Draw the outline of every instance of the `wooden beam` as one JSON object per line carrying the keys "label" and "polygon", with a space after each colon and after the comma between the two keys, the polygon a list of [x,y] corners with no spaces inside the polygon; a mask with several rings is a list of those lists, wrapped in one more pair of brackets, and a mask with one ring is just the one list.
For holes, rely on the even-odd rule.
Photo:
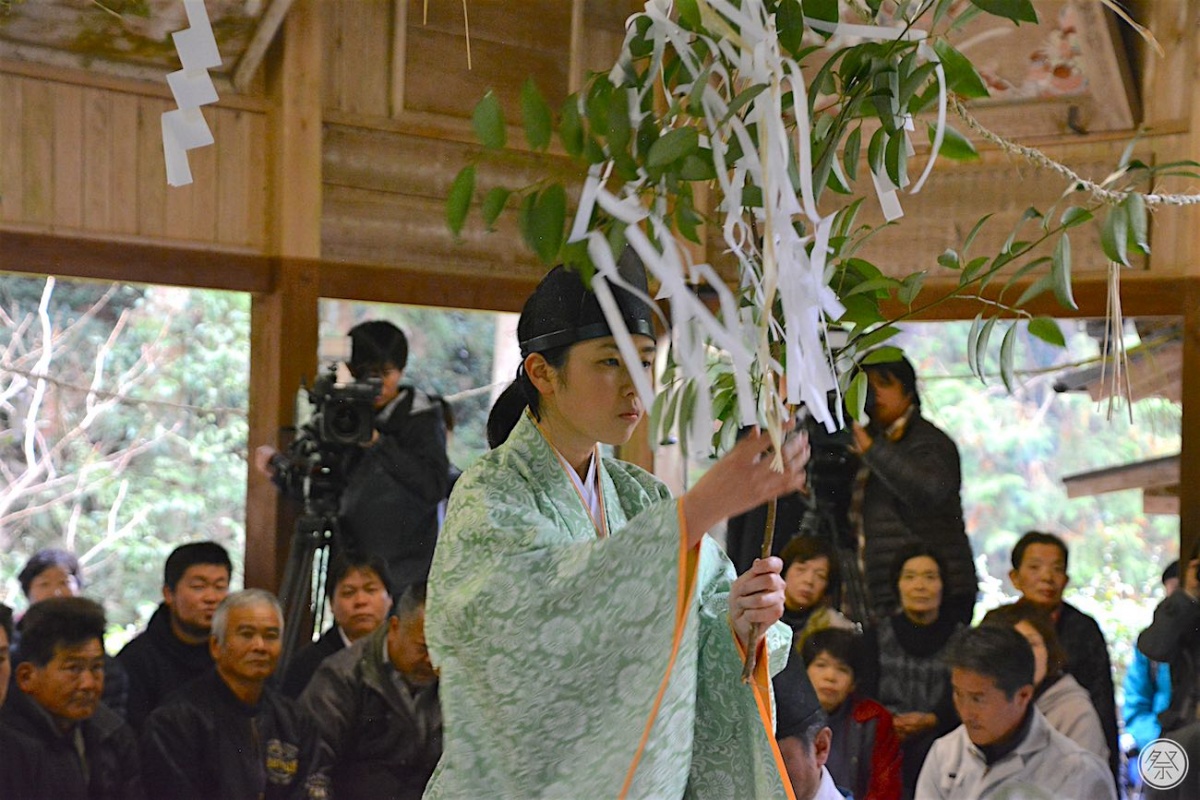
{"label": "wooden beam", "polygon": [[[1187,309],[1189,288],[1200,285],[1200,275],[1143,275],[1137,277],[1129,276],[1121,284],[1122,311],[1126,317],[1183,315]],[[910,310],[893,300],[882,305],[882,312],[891,319],[904,315],[905,319],[924,321],[965,320],[973,319],[984,307],[974,297],[950,297],[958,284],[956,279],[933,278],[927,281]],[[1105,316],[1108,286],[1107,279],[1096,276],[1077,277],[1071,286],[1077,309],[1067,309],[1059,304],[1052,293],[1045,293],[1027,303],[1023,308],[1033,314],[1062,318],[1093,318]],[[1004,295],[1014,301],[1032,282],[1032,278],[1014,282]],[[995,301],[1000,295],[1000,287],[992,284],[982,293],[985,298]]]}
{"label": "wooden beam", "polygon": [[[321,200],[322,60],[321,13],[317,0],[298,0],[285,21],[283,35],[273,48],[268,60],[268,142],[270,186],[269,223],[272,251],[280,257],[276,283],[269,293],[255,294],[252,299],[251,330],[249,445],[252,450],[261,444],[284,447],[286,432],[294,423],[295,397],[303,379],[316,373]],[[248,479],[247,500],[246,585],[278,590],[290,545],[292,530],[291,510],[268,479],[251,468]]]}
{"label": "wooden beam", "polygon": [[260,20],[249,43],[243,52],[234,70],[232,82],[237,91],[243,93],[247,91],[268,49],[292,5],[295,0],[271,0]]}
{"label": "wooden beam", "polygon": [[1180,484],[1180,455],[1172,455],[1125,465],[1115,466],[1064,477],[1063,481],[1069,499],[1131,489],[1160,489]]}
{"label": "wooden beam", "polygon": [[1143,493],[1143,513],[1147,515],[1178,515],[1180,512],[1180,498],[1177,496],[1163,495],[1154,495],[1147,493]]}
{"label": "wooden beam", "polygon": [[468,309],[520,312],[525,300],[537,285],[537,278],[514,278],[506,276],[472,277],[382,266],[324,261],[321,265],[320,293],[322,297],[371,302],[397,303]]}
{"label": "wooden beam", "polygon": [[82,279],[156,284],[260,293],[272,291],[274,267],[270,258],[259,254],[146,243],[134,240],[88,238],[16,231],[0,229],[0,271],[33,274],[52,274],[57,276]]}

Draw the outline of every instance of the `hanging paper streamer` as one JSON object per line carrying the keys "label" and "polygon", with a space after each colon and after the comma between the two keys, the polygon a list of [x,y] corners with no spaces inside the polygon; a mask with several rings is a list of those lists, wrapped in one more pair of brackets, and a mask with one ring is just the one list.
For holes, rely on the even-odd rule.
{"label": "hanging paper streamer", "polygon": [[[695,81],[666,88],[668,103],[686,104],[697,132],[700,146],[711,151],[721,203],[715,211],[727,251],[738,263],[742,293],[752,302],[742,306],[708,264],[691,264],[690,253],[671,236],[670,200],[640,165],[635,178],[615,179],[612,160],[591,166],[568,240],[587,242],[603,297],[619,278],[605,237],[593,227],[597,209],[627,225],[623,236],[661,286],[660,295],[671,302],[673,358],[679,374],[695,388],[693,417],[685,435],[694,446],[711,437],[712,382],[707,374],[714,348],[722,352],[732,367],[738,425],[754,425],[783,418],[784,404],[805,403],[815,417],[831,430],[840,423],[830,412],[825,393],[838,390],[836,366],[826,336],[825,319],[839,319],[845,311],[828,282],[832,271],[827,269],[835,210],[824,213],[817,206],[808,92],[799,64],[781,49],[775,16],[763,0],[693,0],[706,34],[681,28],[669,0],[648,0],[640,21],[627,24],[626,53],[634,36],[650,46],[649,74],[659,74],[675,58]],[[912,191],[918,191],[928,176],[942,139],[946,106],[945,73],[922,30],[902,26],[848,25],[805,19],[810,26],[837,35],[883,41],[898,39],[920,43],[919,57],[934,64],[938,90],[938,119],[933,151]],[[631,130],[639,130],[651,102],[654,83],[626,80],[630,63],[622,59],[608,74],[616,102],[624,101]],[[899,186],[884,172],[870,174],[887,220],[902,216],[898,193],[910,187],[907,175],[897,175]],[[632,341],[613,303],[602,303],[621,352],[634,352]],[[702,282],[716,291],[721,311],[714,315],[693,289]],[[912,155],[912,119],[896,108],[896,125],[905,131],[905,153]],[[730,113],[738,91],[748,86],[762,86],[757,94]],[[761,192],[762,204],[749,213],[742,199],[748,190]],[[651,388],[642,381],[636,388],[649,408]],[[580,114],[588,113],[580,96]]]}
{"label": "hanging paper streamer", "polygon": [[199,106],[217,102],[218,96],[207,70],[221,66],[221,59],[203,0],[183,0],[190,28],[172,34],[183,68],[166,76],[178,108],[162,115],[162,133],[168,185],[181,186],[193,183],[186,151],[211,144],[215,141]]}

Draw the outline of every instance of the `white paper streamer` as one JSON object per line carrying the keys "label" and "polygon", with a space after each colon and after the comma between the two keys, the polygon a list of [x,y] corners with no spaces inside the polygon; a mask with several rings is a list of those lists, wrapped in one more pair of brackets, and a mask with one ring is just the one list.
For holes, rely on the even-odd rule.
{"label": "white paper streamer", "polygon": [[[829,247],[835,213],[821,214],[814,185],[807,89],[800,66],[781,50],[773,17],[762,0],[695,0],[708,36],[685,30],[673,19],[671,0],[647,0],[643,16],[650,22],[642,35],[652,46],[648,73],[660,75],[671,54],[704,86],[677,84],[667,102],[699,100],[701,146],[710,147],[722,200],[718,225],[728,253],[737,260],[743,287],[754,306],[738,307],[738,300],[709,264],[692,264],[689,252],[673,239],[667,219],[670,210],[664,185],[654,185],[643,170],[634,180],[612,187],[613,161],[590,169],[568,239],[586,242],[597,271],[593,286],[624,358],[635,363],[638,355],[611,293],[611,285],[623,285],[606,237],[592,228],[596,209],[626,224],[625,238],[660,285],[659,297],[669,299],[673,311],[672,346],[679,373],[695,387],[695,413],[686,435],[692,443],[706,443],[712,433],[710,347],[719,348],[730,361],[738,403],[737,416],[742,425],[760,424],[769,406],[782,411],[782,399],[772,386],[756,398],[752,387],[770,374],[782,376],[788,403],[804,402],[814,416],[832,430],[838,423],[829,412],[825,392],[838,390],[837,375],[823,321],[840,317],[845,310],[827,282]],[[891,26],[828,24],[807,18],[809,27],[835,34],[881,41],[901,39],[920,43],[919,54],[928,61],[938,61],[922,30]],[[621,62],[607,76],[628,107],[632,128],[638,129],[650,83],[637,89],[623,85],[629,63]],[[871,176],[887,220],[902,216],[897,189],[885,174]],[[941,141],[946,107],[944,69],[938,63],[939,115],[934,150],[913,190],[918,192],[930,172]],[[750,186],[762,191],[763,207],[751,221],[741,203]],[[717,294],[721,316],[713,315],[692,286],[706,282]],[[727,114],[739,90],[765,86],[738,115]],[[700,64],[692,48],[699,42],[717,57]],[[902,115],[906,151],[911,155],[912,118]],[[649,383],[634,377],[644,405],[651,406]],[[786,127],[782,110],[789,103],[797,123],[794,134]],[[777,345],[786,353],[786,374],[771,349]],[[632,18],[626,29],[626,49],[638,30]],[[770,312],[778,300],[783,318],[774,321]],[[730,159],[730,142],[737,142],[741,156]],[[794,187],[788,164],[795,164],[799,187]],[[845,174],[835,158],[834,173],[846,184]],[[750,134],[747,125],[757,126],[758,143]],[[668,119],[664,134],[675,125]]]}
{"label": "white paper streamer", "polygon": [[183,0],[190,28],[172,34],[183,68],[166,76],[178,108],[162,114],[162,137],[168,185],[180,186],[192,183],[192,177],[186,154],[188,150],[212,144],[214,139],[199,107],[218,101],[218,95],[207,70],[221,66],[222,62],[203,0]]}

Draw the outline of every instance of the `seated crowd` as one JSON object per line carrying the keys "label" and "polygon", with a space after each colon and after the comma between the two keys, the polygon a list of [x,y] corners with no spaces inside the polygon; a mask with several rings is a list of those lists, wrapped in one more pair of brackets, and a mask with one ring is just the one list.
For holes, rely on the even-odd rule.
{"label": "seated crowd", "polygon": [[[327,589],[333,625],[282,665],[284,614],[275,596],[257,588],[231,593],[232,561],[220,544],[196,541],[177,547],[165,561],[161,603],[146,628],[112,659],[104,651],[104,607],[84,597],[78,561],[58,550],[36,553],[19,577],[30,606],[16,626],[10,609],[0,610],[0,798],[420,798],[443,748],[437,676],[425,647],[423,582],[393,597],[386,564],[376,557],[339,555],[330,565]],[[899,605],[891,616],[863,625],[839,613],[839,553],[817,538],[797,535],[784,549],[785,622],[795,629],[789,665],[774,677],[779,753],[798,800],[992,797],[1116,798],[1120,792],[1118,730],[1108,649],[1095,621],[1063,600],[1069,554],[1061,538],[1031,531],[1013,547],[1011,579],[1021,599],[991,610],[971,629],[943,610],[946,568],[940,555],[918,542],[899,549],[890,577]],[[1200,746],[1194,668],[1200,655],[1200,586],[1194,565],[1163,576],[1183,585],[1164,600],[1138,643],[1144,664],[1132,668],[1126,695],[1127,752],[1166,731]]]}

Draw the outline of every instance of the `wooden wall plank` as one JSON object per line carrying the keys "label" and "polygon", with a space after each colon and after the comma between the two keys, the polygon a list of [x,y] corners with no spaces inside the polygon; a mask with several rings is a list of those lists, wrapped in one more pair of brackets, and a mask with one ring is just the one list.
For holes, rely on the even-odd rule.
{"label": "wooden wall plank", "polygon": [[161,115],[172,107],[170,103],[156,98],[141,98],[138,105],[137,132],[137,195],[139,200],[137,230],[138,234],[153,239],[165,238],[167,234],[167,183],[161,133]]}
{"label": "wooden wall plank", "polygon": [[110,212],[110,231],[122,234],[135,234],[138,227],[138,163],[139,147],[138,112],[139,100],[135,96],[113,93],[111,97],[111,115],[112,135],[111,139]]}
{"label": "wooden wall plank", "polygon": [[84,166],[82,190],[85,228],[104,232],[110,229],[111,174],[112,170],[111,155],[112,134],[111,117],[111,94],[104,90],[85,90],[83,101]]}
{"label": "wooden wall plank", "polygon": [[54,105],[46,98],[33,95],[22,106],[22,159],[24,166],[24,183],[22,203],[22,219],[33,224],[47,225],[51,222],[53,213],[54,167],[53,161],[54,153]]}
{"label": "wooden wall plank", "polygon": [[21,221],[23,214],[23,199],[24,167],[22,155],[22,117],[24,81],[0,74],[0,117],[0,221]]}
{"label": "wooden wall plank", "polygon": [[82,197],[80,191],[82,184],[84,149],[82,122],[83,91],[79,86],[57,85],[53,87],[55,118],[54,141],[54,207],[53,226],[77,229],[82,227],[83,219]]}
{"label": "wooden wall plank", "polygon": [[365,113],[383,117],[390,115],[391,46],[392,17],[391,4],[382,0],[351,0],[336,4],[342,18],[339,22],[342,35],[337,53],[342,60],[340,75],[344,83],[339,92],[340,101],[337,108],[352,113]]}

